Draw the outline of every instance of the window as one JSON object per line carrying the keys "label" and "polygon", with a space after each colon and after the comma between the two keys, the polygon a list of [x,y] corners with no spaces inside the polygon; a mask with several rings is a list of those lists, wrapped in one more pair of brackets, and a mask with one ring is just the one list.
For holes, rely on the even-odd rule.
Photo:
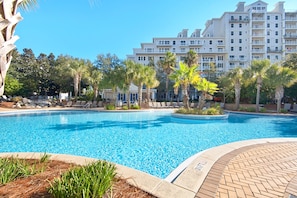
{"label": "window", "polygon": [[275,35],[278,35],[278,31],[277,32],[276,30]]}
{"label": "window", "polygon": [[267,55],[267,59],[270,59],[270,55]]}
{"label": "window", "polygon": [[242,28],[242,24],[239,24],[239,28]]}
{"label": "window", "polygon": [[242,31],[239,31],[239,35],[242,35]]}
{"label": "window", "polygon": [[234,55],[230,55],[229,58],[231,60],[232,60],[236,57]]}
{"label": "window", "polygon": [[209,44],[212,45],[212,40],[211,41],[210,39]]}
{"label": "window", "polygon": [[239,51],[242,51],[242,47],[239,47]]}
{"label": "window", "polygon": [[270,31],[267,31],[267,35],[270,35]]}
{"label": "window", "polygon": [[275,27],[278,28],[278,23],[277,24],[276,22]]}
{"label": "window", "polygon": [[234,34],[233,30],[232,32],[231,30],[231,36],[235,35]]}
{"label": "window", "polygon": [[234,51],[234,47],[231,47],[231,51]]}
{"label": "window", "polygon": [[267,28],[270,28],[270,23],[267,23]]}
{"label": "window", "polygon": [[242,39],[239,39],[239,43],[242,43]]}
{"label": "window", "polygon": [[242,20],[242,16],[239,16],[239,20]]}
{"label": "window", "polygon": [[234,16],[231,16],[231,20],[234,20]]}
{"label": "window", "polygon": [[239,56],[240,60],[244,60],[244,55],[241,55]]}
{"label": "window", "polygon": [[234,28],[234,24],[231,24],[231,28]]}
{"label": "window", "polygon": [[190,43],[191,45],[195,44],[195,41],[191,40]]}
{"label": "window", "polygon": [[223,68],[223,63],[218,63],[217,66],[217,68]]}
{"label": "window", "polygon": [[278,20],[278,16],[275,16],[275,20]]}
{"label": "window", "polygon": [[181,45],[186,45],[186,41],[181,41]]}
{"label": "window", "polygon": [[173,41],[173,45],[177,44],[175,43],[177,42]]}
{"label": "window", "polygon": [[267,43],[270,43],[270,39],[267,39]]}
{"label": "window", "polygon": [[275,43],[278,43],[278,39],[275,39]]}
{"label": "window", "polygon": [[185,52],[185,48],[181,48],[181,52]]}
{"label": "window", "polygon": [[268,14],[267,19],[268,20],[270,20],[270,16]]}
{"label": "window", "polygon": [[234,43],[234,39],[231,39],[231,43]]}
{"label": "window", "polygon": [[218,60],[223,60],[223,56],[218,56]]}
{"label": "window", "polygon": [[276,55],[275,58],[277,61],[279,59],[278,55]]}

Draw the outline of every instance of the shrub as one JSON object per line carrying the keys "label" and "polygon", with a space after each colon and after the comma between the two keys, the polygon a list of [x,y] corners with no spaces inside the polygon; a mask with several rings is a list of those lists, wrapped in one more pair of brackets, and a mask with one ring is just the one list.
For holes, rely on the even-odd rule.
{"label": "shrub", "polygon": [[133,105],[132,104],[131,109],[140,109],[140,106],[138,105]]}
{"label": "shrub", "polygon": [[107,104],[105,108],[107,109],[105,110],[115,110],[116,109],[115,105],[111,104]]}
{"label": "shrub", "polygon": [[263,107],[262,108],[261,107],[259,111],[262,113],[268,112],[267,111],[267,109]]}
{"label": "shrub", "polygon": [[222,109],[218,106],[219,107],[214,107],[203,110],[201,110],[196,108],[184,109],[186,108],[181,108],[175,111],[177,113],[183,114],[187,114],[204,115],[222,115],[224,113]]}
{"label": "shrub", "polygon": [[127,105],[123,106],[122,105],[122,110],[128,110],[129,109]]}
{"label": "shrub", "polygon": [[5,184],[18,178],[22,177],[26,177],[34,174],[38,172],[35,168],[35,166],[31,166],[31,167],[23,160],[12,158],[0,158],[0,184]]}
{"label": "shrub", "polygon": [[114,165],[105,161],[97,161],[86,166],[78,167],[71,170],[63,174],[60,179],[55,179],[47,191],[55,197],[63,198],[61,197],[82,197],[86,198],[93,197],[102,197],[110,189],[115,178],[116,173],[115,171],[116,169]]}
{"label": "shrub", "polygon": [[254,107],[247,107],[246,110],[248,112],[256,112],[256,108]]}
{"label": "shrub", "polygon": [[286,109],[281,109],[280,112],[283,113],[288,113],[288,110]]}

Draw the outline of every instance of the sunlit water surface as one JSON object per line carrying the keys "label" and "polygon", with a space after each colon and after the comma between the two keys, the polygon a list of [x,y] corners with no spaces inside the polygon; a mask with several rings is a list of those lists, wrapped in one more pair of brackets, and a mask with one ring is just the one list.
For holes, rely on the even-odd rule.
{"label": "sunlit water surface", "polygon": [[170,112],[156,112],[150,111],[130,113],[83,111],[46,111],[44,112],[4,116],[0,116],[1,123],[0,140],[0,152],[41,152],[67,154],[103,159],[120,164],[143,171],[161,178],[168,176],[178,165],[191,156],[203,150],[216,146],[236,141],[259,138],[290,137],[297,137],[297,121],[296,117],[279,116],[262,116],[235,114],[229,114],[228,120],[204,121],[191,121],[172,117]]}

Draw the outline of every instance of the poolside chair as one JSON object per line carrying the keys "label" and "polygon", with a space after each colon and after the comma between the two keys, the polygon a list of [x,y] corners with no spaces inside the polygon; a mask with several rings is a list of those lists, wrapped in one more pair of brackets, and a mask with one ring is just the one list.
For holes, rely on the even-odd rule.
{"label": "poolside chair", "polygon": [[83,105],[83,108],[90,108],[92,104],[92,101],[88,101],[87,103]]}
{"label": "poolside chair", "polygon": [[91,105],[92,108],[96,108],[97,106],[97,101],[93,101]]}
{"label": "poolside chair", "polygon": [[67,107],[71,107],[72,105],[72,101],[69,101],[63,106]]}

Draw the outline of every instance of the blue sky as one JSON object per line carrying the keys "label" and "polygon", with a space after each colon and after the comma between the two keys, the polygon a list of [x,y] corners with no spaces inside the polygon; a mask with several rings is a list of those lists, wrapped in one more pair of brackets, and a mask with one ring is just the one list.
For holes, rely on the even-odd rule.
{"label": "blue sky", "polygon": [[[190,34],[196,29],[204,29],[206,21],[212,18],[220,18],[225,11],[234,11],[239,0],[211,0],[207,1],[197,0],[108,0],[39,0],[37,7],[30,11],[20,11],[24,19],[18,24],[15,32],[20,38],[16,43],[18,51],[22,53],[23,48],[28,48],[32,49],[36,57],[41,53],[48,54],[52,52],[56,57],[61,54],[95,61],[98,54],[105,54],[109,53],[117,55],[121,59],[126,59],[126,55],[133,54],[133,48],[140,48],[140,43],[152,42],[152,38],[157,37],[175,37],[183,29],[189,29]],[[285,3],[285,10],[292,9],[297,10],[297,5],[296,0],[287,0]],[[273,8],[277,0],[263,0],[270,5],[269,10]],[[245,5],[251,4],[257,0],[247,0]]]}

